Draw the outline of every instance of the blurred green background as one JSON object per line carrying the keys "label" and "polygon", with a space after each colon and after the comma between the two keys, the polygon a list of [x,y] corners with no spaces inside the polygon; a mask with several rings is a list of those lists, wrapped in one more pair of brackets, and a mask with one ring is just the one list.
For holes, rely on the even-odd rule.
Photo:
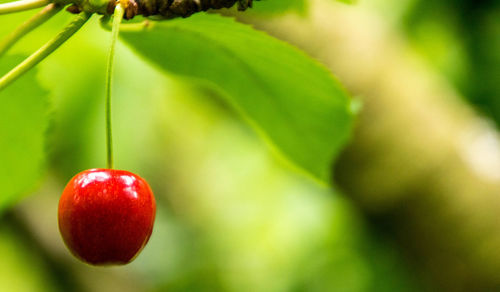
{"label": "blurred green background", "polygon": [[[489,163],[498,157],[496,125],[500,118],[500,1],[361,0],[352,6],[325,0],[306,2],[307,10],[288,16],[251,13],[242,19],[302,48],[328,66],[362,105],[353,140],[335,168],[334,188],[323,186],[293,169],[274,155],[273,150],[210,88],[195,85],[157,71],[154,66],[143,61],[121,42],[117,47],[113,107],[116,167],[138,173],[149,181],[157,197],[158,209],[154,232],[148,245],[134,262],[124,267],[98,268],[80,263],[67,252],[57,229],[57,201],[66,182],[80,170],[105,166],[104,108],[105,66],[110,34],[100,28],[96,17],[37,68],[38,81],[49,91],[51,123],[47,132],[47,171],[35,189],[0,216],[0,291],[500,291],[498,268],[500,253],[498,206],[496,196],[500,196],[496,164],[477,176],[454,155],[456,139],[475,140],[460,130],[480,123],[493,138],[471,150]],[[73,16],[63,12],[16,45],[10,54],[28,55],[61,29]],[[0,36],[4,36],[29,16],[32,12],[1,16]],[[396,85],[394,91],[385,91],[370,74]],[[332,39],[314,37],[332,30]],[[430,75],[434,86],[419,85]],[[402,69],[406,74],[395,74],[388,67]],[[390,50],[372,47],[373,43],[386,45]],[[256,3],[257,8],[273,0]],[[481,177],[495,177],[493,182]],[[443,132],[433,134],[437,127]]]}

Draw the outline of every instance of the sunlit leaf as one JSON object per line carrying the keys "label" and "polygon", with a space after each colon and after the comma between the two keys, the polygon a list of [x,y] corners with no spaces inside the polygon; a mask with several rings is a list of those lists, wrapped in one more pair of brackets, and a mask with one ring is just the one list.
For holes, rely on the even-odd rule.
{"label": "sunlit leaf", "polygon": [[246,11],[243,13],[249,13],[254,14],[252,13],[275,14],[280,13],[288,11],[293,11],[301,13],[305,11],[307,6],[307,0],[261,0],[253,3],[253,8]]}
{"label": "sunlit leaf", "polygon": [[[4,209],[34,187],[40,178],[44,161],[45,133],[48,126],[48,118],[47,114],[48,106],[47,98],[48,92],[39,86],[35,78],[35,70],[34,69],[0,92],[0,194],[0,210]],[[19,62],[19,58],[6,57],[0,60],[0,76],[5,73]]]}
{"label": "sunlit leaf", "polygon": [[267,138],[290,160],[316,177],[326,181],[329,176],[331,163],[350,133],[351,118],[348,96],[328,70],[294,47],[231,19],[216,15],[195,15],[190,18],[158,23],[144,31],[132,32],[123,32],[122,36],[138,53],[168,72],[206,82],[218,88],[229,103],[235,107],[263,136]]}

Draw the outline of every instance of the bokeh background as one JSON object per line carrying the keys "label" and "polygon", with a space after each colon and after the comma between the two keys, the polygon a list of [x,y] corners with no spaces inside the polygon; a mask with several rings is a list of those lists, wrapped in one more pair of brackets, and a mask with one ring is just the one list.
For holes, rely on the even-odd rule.
{"label": "bokeh background", "polygon": [[[113,109],[116,168],[131,170],[148,180],[156,195],[159,210],[152,238],[140,256],[126,267],[91,267],[70,256],[57,230],[57,201],[67,181],[80,170],[105,166],[104,106],[105,68],[109,37],[94,18],[74,37],[38,67],[38,79],[50,91],[51,123],[47,133],[47,170],[36,188],[0,216],[0,291],[500,291],[500,141],[497,129],[500,118],[500,1],[361,0],[352,6],[329,0],[310,0],[299,10],[281,14],[260,13],[258,7],[287,1],[265,0],[255,3],[255,11],[243,14],[229,11],[241,20],[299,47],[328,67],[348,89],[359,108],[352,139],[334,166],[333,188],[320,185],[276,156],[274,152],[212,89],[161,73],[121,43],[117,49]],[[66,24],[72,16],[63,12],[14,47],[11,54],[29,54]],[[0,16],[0,36],[4,36],[34,12]]]}

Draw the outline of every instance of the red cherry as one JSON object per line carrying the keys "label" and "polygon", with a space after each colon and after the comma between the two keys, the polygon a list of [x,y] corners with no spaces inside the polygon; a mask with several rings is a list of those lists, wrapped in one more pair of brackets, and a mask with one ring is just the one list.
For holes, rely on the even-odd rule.
{"label": "red cherry", "polygon": [[155,217],[156,205],[152,191],[146,181],[137,175],[127,171],[111,169],[90,169],[80,173],[71,179],[65,188],[59,202],[58,217],[60,232],[65,243],[71,252],[80,259],[93,265],[126,264],[133,260],[147,243],[152,232]]}

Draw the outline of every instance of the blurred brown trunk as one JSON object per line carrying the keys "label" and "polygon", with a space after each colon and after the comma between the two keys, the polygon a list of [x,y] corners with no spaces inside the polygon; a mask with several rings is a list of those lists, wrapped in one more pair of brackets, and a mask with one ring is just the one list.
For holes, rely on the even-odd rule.
{"label": "blurred brown trunk", "polygon": [[334,3],[330,0],[310,1],[310,11],[307,17],[293,15],[271,18],[247,18],[243,20],[303,49],[329,67],[354,96],[360,96],[363,104],[352,142],[335,166],[335,182],[362,207],[372,220],[387,223],[390,233],[402,246],[421,270],[424,278],[432,283],[434,289],[449,291],[490,291],[500,289],[500,146],[498,135],[491,126],[477,116],[444,81],[420,62],[409,50],[402,38],[385,26],[381,18],[360,5],[350,6]]}

